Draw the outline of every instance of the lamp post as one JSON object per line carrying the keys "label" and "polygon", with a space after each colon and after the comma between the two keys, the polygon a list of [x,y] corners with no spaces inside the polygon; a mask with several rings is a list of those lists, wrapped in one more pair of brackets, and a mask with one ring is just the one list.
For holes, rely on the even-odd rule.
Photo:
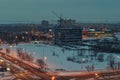
{"label": "lamp post", "polygon": [[47,57],[44,56],[43,58],[43,62],[45,62],[43,64],[45,72],[46,70],[46,63]]}
{"label": "lamp post", "polygon": [[45,55],[44,50],[44,46],[43,49],[43,63],[44,61],[43,66],[43,67],[46,72],[46,63],[47,57]]}

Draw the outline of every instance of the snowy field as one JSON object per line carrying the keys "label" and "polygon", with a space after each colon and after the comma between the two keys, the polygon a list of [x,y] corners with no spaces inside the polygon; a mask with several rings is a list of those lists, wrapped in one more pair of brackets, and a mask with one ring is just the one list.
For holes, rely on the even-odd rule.
{"label": "snowy field", "polygon": [[[97,53],[91,50],[79,50],[79,53],[83,53],[84,56],[80,57],[82,56],[78,57],[78,51],[76,50],[72,50],[64,49],[64,51],[62,47],[60,47],[51,45],[43,44],[35,44],[29,43],[31,44],[19,44],[16,46],[14,46],[10,47],[10,49],[16,52],[17,47],[18,48],[22,48],[23,50],[23,51],[27,52],[32,55],[35,59],[37,59],[45,57],[46,59],[44,60],[50,69],[54,70],[59,69],[64,69],[68,71],[80,71],[85,70],[86,72],[86,67],[91,66],[89,67],[93,67],[94,64],[94,70],[105,69],[109,69],[108,66],[108,64],[107,57],[112,54],[112,55],[115,59],[115,62],[120,62],[120,55],[118,54],[111,53],[97,52],[98,56],[99,54],[103,54],[104,56],[104,61],[101,62],[97,60],[94,57],[92,58],[88,56],[93,54]],[[75,60],[84,61],[80,63],[69,61],[66,59],[69,57],[73,57],[74,55],[75,59]],[[2,48],[6,48],[9,46],[3,45],[1,45]]]}

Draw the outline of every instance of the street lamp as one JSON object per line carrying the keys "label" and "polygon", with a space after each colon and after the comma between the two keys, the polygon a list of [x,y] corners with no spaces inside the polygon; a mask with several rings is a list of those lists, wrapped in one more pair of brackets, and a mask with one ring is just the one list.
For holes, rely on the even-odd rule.
{"label": "street lamp", "polygon": [[1,63],[5,61],[1,59],[0,60]]}
{"label": "street lamp", "polygon": [[95,77],[98,78],[99,77],[98,73],[95,73]]}
{"label": "street lamp", "polygon": [[53,76],[52,75],[51,80],[55,80],[55,77]]}
{"label": "street lamp", "polygon": [[10,71],[12,69],[8,68],[7,67],[7,71]]}
{"label": "street lamp", "polygon": [[47,57],[43,57],[44,66],[45,72],[46,70],[46,65],[47,65],[45,61],[47,60]]}
{"label": "street lamp", "polygon": [[81,58],[81,70],[83,70],[83,64],[86,59],[85,58]]}
{"label": "street lamp", "polygon": [[48,57],[44,57],[44,60],[48,59],[46,58]]}

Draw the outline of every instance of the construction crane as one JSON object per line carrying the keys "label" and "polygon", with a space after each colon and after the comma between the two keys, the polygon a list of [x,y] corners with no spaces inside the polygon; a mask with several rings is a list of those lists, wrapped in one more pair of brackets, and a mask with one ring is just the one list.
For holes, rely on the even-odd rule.
{"label": "construction crane", "polygon": [[56,12],[52,11],[52,12],[55,16],[61,20],[62,20],[62,14],[60,14],[60,17]]}
{"label": "construction crane", "polygon": [[62,14],[60,14],[60,17],[56,12],[52,11],[53,14],[58,18],[59,18],[60,25],[61,27],[62,21],[66,21],[66,20],[62,18]]}

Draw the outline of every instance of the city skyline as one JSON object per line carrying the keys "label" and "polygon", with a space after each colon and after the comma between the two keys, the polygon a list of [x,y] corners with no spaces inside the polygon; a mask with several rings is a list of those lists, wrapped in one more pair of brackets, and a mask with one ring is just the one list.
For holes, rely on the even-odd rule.
{"label": "city skyline", "polygon": [[53,11],[55,11],[58,15],[62,14],[62,17],[66,19],[74,19],[80,22],[120,22],[120,12],[118,8],[120,7],[119,3],[120,1],[118,0],[84,0],[43,0],[22,0],[18,1],[14,0],[1,0],[0,3],[0,23],[6,23],[25,22],[29,22],[38,23],[42,20],[50,20],[48,21],[53,22],[58,19],[52,12]]}

